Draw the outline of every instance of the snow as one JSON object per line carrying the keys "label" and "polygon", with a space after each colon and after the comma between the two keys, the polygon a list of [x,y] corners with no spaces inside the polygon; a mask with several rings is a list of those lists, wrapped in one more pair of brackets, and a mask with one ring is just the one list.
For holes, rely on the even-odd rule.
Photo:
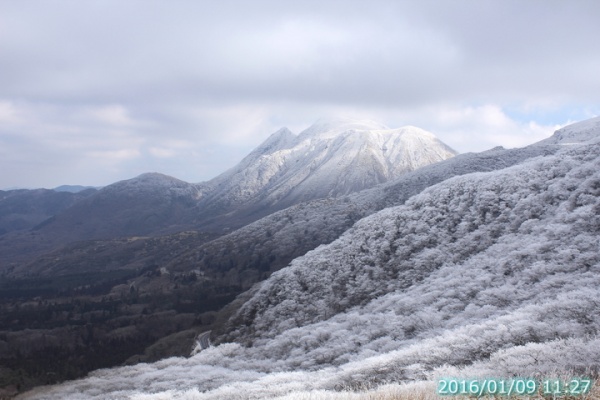
{"label": "snow", "polygon": [[232,205],[255,203],[271,206],[277,204],[289,206],[300,201],[343,195],[370,187],[397,177],[404,173],[455,156],[455,152],[438,140],[431,133],[412,127],[389,129],[382,125],[371,121],[337,119],[318,122],[295,137],[287,128],[278,131],[235,167],[207,183],[214,190],[206,198],[206,202],[220,202]]}
{"label": "snow", "polygon": [[384,125],[372,120],[362,120],[340,117],[336,118],[326,119],[321,119],[298,135],[300,141],[307,139],[322,139],[333,138],[345,132],[354,130],[355,131],[389,130],[389,128]]}
{"label": "snow", "polygon": [[539,143],[547,144],[548,143],[566,145],[581,144],[595,139],[600,138],[600,117],[597,117],[569,125],[556,131],[553,136]]}

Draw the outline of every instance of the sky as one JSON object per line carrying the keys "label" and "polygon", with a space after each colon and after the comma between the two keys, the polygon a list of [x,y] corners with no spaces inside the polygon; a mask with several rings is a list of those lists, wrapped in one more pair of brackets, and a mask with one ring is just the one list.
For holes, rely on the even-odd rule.
{"label": "sky", "polygon": [[341,116],[374,120],[393,128],[411,125],[426,129],[459,152],[481,151],[497,146],[520,147],[548,137],[560,126],[600,115],[600,1],[507,0],[321,1],[85,0],[0,0],[0,189],[19,187],[54,187],[65,184],[102,186],[146,172],[160,172],[190,182],[205,181],[232,167],[272,133],[284,126],[298,133],[319,119]]}

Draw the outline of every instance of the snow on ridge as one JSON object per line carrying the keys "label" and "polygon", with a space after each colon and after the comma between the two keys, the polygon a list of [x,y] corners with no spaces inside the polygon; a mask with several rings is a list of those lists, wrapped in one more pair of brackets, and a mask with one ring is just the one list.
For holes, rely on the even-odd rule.
{"label": "snow on ridge", "polygon": [[556,131],[551,137],[538,143],[546,144],[548,143],[564,145],[572,145],[581,144],[589,141],[600,140],[600,117],[596,117],[568,125]]}
{"label": "snow on ridge", "polygon": [[123,195],[132,196],[130,195],[161,196],[166,198],[177,197],[188,197],[194,199],[199,199],[202,195],[202,186],[191,184],[173,177],[163,174],[155,172],[141,174],[134,178],[117,182],[107,186],[99,190],[95,197],[101,198],[106,196]]}
{"label": "snow on ridge", "polygon": [[289,147],[295,143],[296,137],[288,128],[285,127],[280,129],[271,135],[260,145],[254,150],[250,153],[251,155],[255,153],[259,155],[269,154],[282,149]]}
{"label": "snow on ridge", "polygon": [[308,128],[301,132],[298,136],[300,140],[319,137],[323,138],[328,137],[332,137],[344,132],[352,130],[388,130],[388,127],[375,121],[363,119],[357,119],[338,117],[339,118],[321,119],[319,120]]}

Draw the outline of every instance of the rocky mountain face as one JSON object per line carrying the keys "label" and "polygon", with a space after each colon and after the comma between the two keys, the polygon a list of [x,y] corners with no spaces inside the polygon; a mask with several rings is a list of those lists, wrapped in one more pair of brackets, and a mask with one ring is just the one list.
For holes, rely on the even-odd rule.
{"label": "rocky mountain face", "polygon": [[[330,242],[305,253],[238,298],[218,339],[222,344],[200,351],[190,358],[171,358],[152,364],[94,372],[90,377],[28,394],[26,399],[75,398],[104,398],[116,395],[150,399],[186,397],[195,399],[262,398],[295,398],[299,390],[304,397],[333,396],[341,388],[359,388],[451,376],[461,377],[567,376],[599,375],[600,291],[600,132],[597,119],[560,130],[551,138],[521,150],[494,149],[480,154],[468,154],[416,171],[387,184],[329,202],[318,201],[297,205],[205,244],[195,257],[212,257],[218,248],[224,256],[238,248],[269,248],[268,226],[276,226],[283,234],[275,239],[281,246],[295,241],[302,232],[325,226],[318,220],[330,215],[330,221],[343,221],[349,214],[343,208],[365,215]],[[403,198],[401,187],[412,191]],[[197,278],[211,276],[198,271]]]}

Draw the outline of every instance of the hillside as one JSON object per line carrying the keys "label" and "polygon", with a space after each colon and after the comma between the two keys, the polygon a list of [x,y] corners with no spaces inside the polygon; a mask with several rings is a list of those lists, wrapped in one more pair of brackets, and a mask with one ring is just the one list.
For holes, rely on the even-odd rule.
{"label": "hillside", "polygon": [[[94,372],[89,378],[38,391],[22,398],[103,398],[113,395],[134,399],[183,398],[196,399],[273,398],[295,392],[376,386],[383,383],[427,380],[442,376],[545,376],[562,372],[570,376],[599,373],[600,285],[600,132],[593,127],[594,120],[583,125],[567,127],[553,135],[561,149],[496,171],[472,173],[451,178],[426,189],[399,206],[389,207],[362,219],[329,245],[321,246],[300,257],[256,287],[229,323],[228,342],[202,351],[189,359],[175,358],[151,364]],[[562,140],[568,132],[568,147]]]}
{"label": "hillside", "polygon": [[[26,266],[38,257],[60,249],[72,243],[90,240],[108,240],[132,236],[150,236],[174,233],[189,230],[196,220],[197,210],[197,198],[201,196],[200,189],[196,186],[159,173],[147,173],[132,179],[114,183],[99,190],[90,189],[77,193],[48,191],[55,197],[64,197],[78,199],[64,206],[47,213],[44,219],[38,218],[36,225],[23,230],[12,232],[2,237],[0,241],[0,274],[26,274]],[[43,199],[43,204],[46,208],[50,203],[47,199]]]}
{"label": "hillside", "polygon": [[166,266],[168,270],[176,272],[201,271],[204,277],[213,279],[214,284],[234,283],[247,288],[288,264],[292,260],[321,245],[331,242],[360,219],[384,208],[399,205],[428,187],[454,176],[483,171],[491,171],[508,167],[534,157],[552,154],[561,147],[554,145],[533,145],[520,149],[507,149],[497,148],[485,152],[465,154],[415,170],[374,188],[341,197],[304,202],[272,214],[242,228],[174,257]]}
{"label": "hillside", "polygon": [[97,193],[40,225],[35,229],[42,234],[46,233],[63,237],[67,241],[91,239],[103,239],[126,236],[154,234],[161,232],[177,231],[189,226],[197,200],[201,195],[200,190],[194,185],[157,173],[147,173],[132,179],[118,182],[101,189]]}
{"label": "hillside", "polygon": [[0,191],[0,236],[10,232],[29,230],[49,218],[63,211],[72,206],[77,202],[93,194],[97,190],[93,189],[82,190],[75,193],[44,189],[35,189],[31,190],[23,189],[18,190]]}

